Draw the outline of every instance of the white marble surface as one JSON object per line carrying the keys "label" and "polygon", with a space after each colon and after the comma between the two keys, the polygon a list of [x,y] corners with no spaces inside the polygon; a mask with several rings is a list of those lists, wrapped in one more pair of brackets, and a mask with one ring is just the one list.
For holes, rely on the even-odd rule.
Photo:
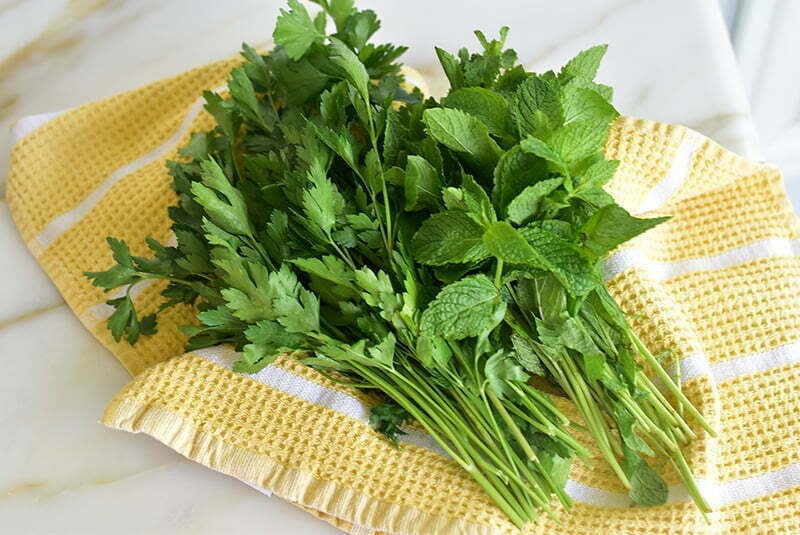
{"label": "white marble surface", "polygon": [[[334,533],[334,529],[276,498],[268,498],[234,480],[195,465],[148,438],[108,430],[96,422],[107,401],[128,379],[122,368],[77,322],[26,250],[15,231],[5,202],[0,200],[0,344],[4,358],[0,362],[0,533],[268,533]],[[377,8],[384,22],[383,38],[413,46],[406,61],[424,72],[435,74],[433,44],[452,49],[472,41],[471,29],[493,30],[506,24],[512,27],[510,41],[525,61],[537,68],[555,67],[581,48],[604,41],[611,47],[600,77],[617,88],[617,105],[624,114],[686,124],[747,155],[757,153],[757,143],[729,43],[716,4],[708,0],[509,1],[455,0],[412,0],[388,2],[362,1],[361,5]],[[236,52],[241,42],[266,44],[281,1],[269,0],[188,1],[0,0],[0,170],[7,169],[8,125],[22,115],[67,108],[154,80]]]}

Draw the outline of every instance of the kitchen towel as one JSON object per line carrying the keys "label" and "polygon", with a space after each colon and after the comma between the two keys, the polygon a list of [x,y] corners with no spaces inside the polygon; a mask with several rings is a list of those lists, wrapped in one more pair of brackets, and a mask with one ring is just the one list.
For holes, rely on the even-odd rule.
{"label": "kitchen towel", "polygon": [[[106,235],[126,239],[135,254],[146,254],[144,238],[170,239],[166,209],[175,199],[165,167],[192,133],[214,126],[200,96],[203,89],[224,89],[227,74],[238,60],[225,60],[67,112],[25,118],[16,124],[7,199],[24,240],[81,321],[127,368],[134,379],[110,402],[101,421],[114,428],[151,435],[189,458],[290,501],[350,533],[466,534],[517,533],[516,529],[459,467],[444,456],[430,437],[411,427],[397,449],[367,425],[371,397],[336,384],[287,357],[252,376],[230,371],[237,354],[227,346],[183,353],[184,338],[174,326],[190,322],[194,312],[187,306],[171,308],[161,316],[158,334],[141,338],[135,346],[114,342],[104,324],[112,309],[103,303],[112,296],[93,286],[82,273],[107,269],[112,263]],[[701,432],[686,450],[700,487],[715,510],[704,520],[673,472],[664,468],[670,494],[667,505],[635,509],[609,469],[599,459],[592,468],[576,462],[566,489],[577,505],[561,515],[562,525],[545,516],[529,525],[528,533],[613,534],[800,533],[800,225],[786,197],[777,168],[745,160],[688,128],[624,117],[615,122],[605,148],[607,156],[622,161],[607,190],[631,212],[673,216],[668,222],[619,248],[606,262],[608,288],[630,315],[633,327],[656,354],[670,348],[685,392],[720,433],[715,440]],[[157,309],[162,284],[141,284],[130,290],[143,314]],[[566,400],[556,400],[565,411],[571,410]]]}

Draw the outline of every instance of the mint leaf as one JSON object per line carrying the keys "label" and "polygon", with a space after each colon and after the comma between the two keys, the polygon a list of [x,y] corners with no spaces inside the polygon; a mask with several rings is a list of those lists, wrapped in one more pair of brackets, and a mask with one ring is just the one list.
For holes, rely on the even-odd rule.
{"label": "mint leaf", "polygon": [[635,504],[643,506],[654,506],[666,503],[668,495],[668,488],[663,478],[644,461],[640,458],[630,478],[631,488],[628,495]]}
{"label": "mint leaf", "polygon": [[511,341],[514,352],[514,356],[526,371],[530,372],[536,375],[542,376],[546,376],[546,370],[536,353],[533,345],[530,341],[517,334],[512,334]]}
{"label": "mint leaf", "polygon": [[520,146],[516,145],[507,151],[499,160],[493,172],[493,181],[492,198],[499,211],[503,211],[512,200],[527,187],[541,179],[548,172],[546,162],[534,154],[523,151]]}
{"label": "mint leaf", "polygon": [[563,111],[561,106],[559,85],[556,78],[533,75],[528,78],[520,85],[515,94],[513,103],[514,115],[521,137],[528,135],[534,135],[540,137],[563,123]]}
{"label": "mint leaf", "polygon": [[590,81],[594,79],[596,75],[602,60],[607,50],[608,45],[598,45],[580,52],[576,56],[563,66],[560,73],[560,77],[575,77],[584,79]]}
{"label": "mint leaf", "polygon": [[568,166],[559,152],[550,147],[546,142],[532,136],[529,136],[521,141],[519,146],[524,151],[535,155],[552,164],[556,171],[565,174],[569,174]]}
{"label": "mint leaf", "polygon": [[508,102],[506,98],[494,91],[478,87],[470,87],[451,91],[442,101],[442,105],[448,108],[458,109],[480,119],[486,126],[491,134],[500,137],[507,137],[511,135],[511,115]]}
{"label": "mint leaf", "polygon": [[440,202],[442,185],[437,169],[423,157],[416,155],[410,155],[407,159],[404,182],[405,194],[405,210],[414,211],[426,208],[436,208]]}
{"label": "mint leaf", "polygon": [[617,110],[602,96],[594,90],[582,88],[569,88],[564,91],[562,102],[564,113],[564,123],[567,124],[577,121],[584,120],[593,120],[611,122],[619,116]]}
{"label": "mint leaf", "polygon": [[488,257],[489,253],[482,240],[483,228],[479,225],[465,213],[456,211],[450,211],[436,214],[427,219],[413,237],[411,243],[411,247],[415,259],[422,264],[437,266],[452,263],[468,263],[478,261]]}
{"label": "mint leaf", "polygon": [[428,134],[440,143],[454,151],[468,154],[481,169],[492,169],[503,152],[489,134],[487,126],[477,118],[457,109],[435,108],[425,110],[422,120],[426,126]]}
{"label": "mint leaf", "polygon": [[305,7],[297,0],[288,0],[289,12],[282,8],[272,35],[276,44],[284,47],[289,57],[298,61],[314,43],[320,43],[325,36],[318,30]]}
{"label": "mint leaf", "polygon": [[493,206],[485,190],[474,179],[471,175],[462,175],[462,184],[459,193],[465,209],[469,212],[476,215],[483,224],[487,224],[497,219]]}
{"label": "mint leaf", "polygon": [[620,162],[616,160],[607,160],[603,159],[590,166],[581,174],[575,178],[575,189],[572,193],[576,195],[582,191],[587,190],[605,185],[614,175],[618,167]]}
{"label": "mint leaf", "polygon": [[546,269],[551,267],[548,261],[530,245],[523,235],[505,221],[498,221],[490,225],[486,230],[483,236],[483,242],[490,253],[499,259],[510,264],[518,264]]}
{"label": "mint leaf", "polygon": [[523,224],[536,215],[542,200],[545,197],[560,187],[563,183],[562,177],[544,180],[526,188],[512,200],[507,209],[508,219],[516,224]]}
{"label": "mint leaf", "polygon": [[571,165],[583,159],[600,153],[607,137],[609,126],[608,122],[600,120],[583,120],[572,122],[555,130],[548,140],[548,145],[567,163]]}
{"label": "mint leaf", "polygon": [[506,304],[499,291],[485,275],[474,275],[445,286],[422,314],[420,325],[421,332],[426,335],[439,336],[454,340],[485,335],[496,327],[502,320],[506,310]]}
{"label": "mint leaf", "polygon": [[463,86],[463,71],[457,59],[450,53],[438,47],[434,47],[438,58],[452,89],[456,90]]}
{"label": "mint leaf", "polygon": [[638,218],[631,215],[619,205],[614,204],[603,207],[593,214],[580,229],[584,237],[583,246],[594,255],[603,256],[619,245],[669,219],[669,217],[662,217],[647,219]]}
{"label": "mint leaf", "polygon": [[518,230],[520,234],[527,240],[530,245],[546,263],[546,269],[552,272],[556,277],[573,296],[584,296],[600,284],[600,280],[595,268],[586,258],[577,251],[573,245],[553,232],[545,229],[538,225],[533,224]]}

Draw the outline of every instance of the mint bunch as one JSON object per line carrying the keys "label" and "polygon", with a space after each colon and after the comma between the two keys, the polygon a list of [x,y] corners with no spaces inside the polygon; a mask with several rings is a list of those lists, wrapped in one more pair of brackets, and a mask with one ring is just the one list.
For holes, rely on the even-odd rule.
{"label": "mint bunch", "polygon": [[[373,409],[371,424],[395,443],[407,420],[416,420],[484,489],[515,525],[522,527],[542,511],[553,516],[552,497],[570,507],[564,487],[572,458],[588,459],[589,451],[573,436],[575,428],[588,431],[636,504],[664,504],[667,487],[649,463],[654,459],[673,464],[701,509],[708,510],[680,448],[695,436],[682,414],[686,413],[713,432],[629,326],[625,315],[603,285],[602,262],[612,249],[664,220],[634,218],[602,189],[619,164],[603,157],[602,149],[617,112],[611,103],[612,89],[593,81],[606,48],[600,45],[580,53],[558,72],[528,73],[505,45],[506,27],[494,41],[477,32],[481,53],[436,51],[452,88],[439,102],[406,85],[397,60],[406,48],[370,42],[380,23],[373,11],[355,9],[351,0],[317,0],[320,9],[314,17],[296,0],[290,0],[274,28],[275,49],[265,56],[244,45],[242,65],[230,72],[228,98],[206,92],[206,109],[217,119],[214,130],[195,133],[169,168],[179,200],[169,211],[177,246],[148,241],[152,257],[132,257],[125,242],[109,238],[116,265],[104,272],[87,274],[97,286],[111,290],[149,279],[167,280],[162,309],[184,302],[198,307],[197,324],[182,326],[190,349],[230,343],[243,352],[234,370],[253,374],[287,351],[334,380],[376,393],[383,401]],[[130,295],[109,301],[116,310],[107,323],[115,339],[132,342],[155,330],[155,316],[139,317]],[[558,409],[552,395],[562,395],[574,402],[583,422],[573,422]],[[675,401],[671,404],[645,374],[640,361],[658,375]],[[530,379],[549,382],[548,395]]]}

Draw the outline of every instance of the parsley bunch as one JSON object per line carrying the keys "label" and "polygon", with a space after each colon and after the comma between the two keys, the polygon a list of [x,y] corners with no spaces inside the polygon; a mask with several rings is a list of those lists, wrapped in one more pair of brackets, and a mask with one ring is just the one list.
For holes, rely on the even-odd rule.
{"label": "parsley bunch", "polygon": [[[709,432],[713,431],[635,334],[602,281],[602,261],[612,249],[664,220],[633,218],[602,189],[618,166],[600,152],[617,112],[611,104],[611,88],[593,81],[606,47],[594,47],[579,54],[557,73],[531,74],[518,64],[515,51],[504,48],[506,27],[495,41],[476,31],[482,53],[436,51],[452,88],[440,102],[406,86],[397,60],[406,48],[369,41],[380,25],[373,11],[354,9],[351,0],[316,0],[321,8],[314,18],[298,0],[290,0],[274,28],[275,49],[265,56],[244,45],[244,62],[229,74],[229,98],[206,92],[206,108],[217,121],[213,131],[195,133],[169,168],[179,201],[169,209],[176,246],[147,241],[153,257],[133,257],[124,242],[109,238],[116,265],[106,271],[86,274],[101,288],[128,287],[126,296],[109,301],[116,310],[107,323],[114,337],[132,342],[155,330],[155,316],[139,317],[129,293],[133,284],[151,279],[168,281],[161,310],[183,302],[197,306],[197,324],[182,327],[190,349],[230,343],[243,352],[234,370],[253,374],[287,351],[336,381],[374,392],[381,400],[373,409],[371,423],[395,443],[406,421],[415,420],[469,473],[517,526],[523,526],[542,511],[552,515],[551,497],[570,507],[564,487],[572,458],[588,459],[589,451],[572,435],[577,428],[588,432],[636,504],[664,504],[667,487],[645,458],[672,463],[703,512],[708,510],[680,448],[695,436],[682,414],[687,413]],[[572,400],[583,422],[579,425],[564,415],[530,375],[550,383],[548,390]],[[652,384],[642,365],[662,379],[667,396]]]}

